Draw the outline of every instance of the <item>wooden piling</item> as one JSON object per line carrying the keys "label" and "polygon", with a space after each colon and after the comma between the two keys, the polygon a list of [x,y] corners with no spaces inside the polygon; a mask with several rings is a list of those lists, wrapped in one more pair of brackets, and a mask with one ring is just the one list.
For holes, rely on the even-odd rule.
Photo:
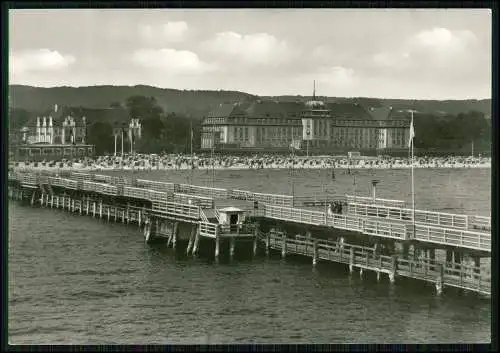
{"label": "wooden piling", "polygon": [[283,233],[282,236],[282,253],[281,251],[282,258],[285,258],[286,256],[287,248],[287,244],[286,242],[287,238],[285,233]]}
{"label": "wooden piling", "polygon": [[350,249],[349,267],[350,274],[351,273],[353,272],[354,262],[354,249],[352,246]]}
{"label": "wooden piling", "polygon": [[230,238],[230,258],[232,259],[234,257],[235,247],[236,238],[233,236],[231,237]]}
{"label": "wooden piling", "polygon": [[195,241],[194,241],[192,253],[194,256],[197,255],[199,246],[200,236],[200,226],[198,225],[197,224],[196,229]]}
{"label": "wooden piling", "polygon": [[179,222],[175,222],[174,225],[174,227],[172,235],[172,248],[175,249],[176,249],[177,240],[179,229]]}
{"label": "wooden piling", "polygon": [[215,251],[214,255],[216,260],[218,260],[220,251],[220,238],[218,234],[216,234],[215,241]]}
{"label": "wooden piling", "polygon": [[444,266],[445,265],[441,264],[438,266],[439,270],[439,274],[436,281],[435,285],[437,294],[440,295],[442,294],[443,287],[444,273]]}
{"label": "wooden piling", "polygon": [[318,244],[317,240],[314,240],[313,243],[313,259],[312,263],[315,267],[318,261]]}
{"label": "wooden piling", "polygon": [[392,260],[392,271],[389,273],[389,277],[390,283],[394,283],[396,278],[397,272],[397,255],[393,255]]}
{"label": "wooden piling", "polygon": [[194,241],[195,241],[196,232],[196,228],[195,226],[191,226],[191,230],[188,245],[186,251],[186,255],[189,255],[192,249]]}

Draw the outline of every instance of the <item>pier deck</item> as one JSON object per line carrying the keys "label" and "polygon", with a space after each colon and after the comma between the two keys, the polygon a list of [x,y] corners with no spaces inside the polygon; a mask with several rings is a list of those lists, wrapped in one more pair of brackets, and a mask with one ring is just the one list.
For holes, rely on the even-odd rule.
{"label": "pier deck", "polygon": [[[277,195],[199,186],[85,173],[66,173],[59,175],[9,172],[10,198],[24,199],[23,193],[31,198],[31,204],[60,208],[97,217],[137,223],[144,226],[144,234],[148,239],[153,227],[157,233],[165,233],[164,222],[179,222],[189,224],[197,229],[190,238],[188,249],[196,249],[200,236],[216,240],[216,251],[218,255],[218,238],[239,239],[253,239],[262,243],[262,234],[254,221],[262,219],[350,232],[376,239],[397,241],[406,244],[420,244],[427,248],[434,246],[462,253],[467,252],[485,257],[491,255],[491,221],[489,217],[472,216],[407,209],[402,201],[345,196],[343,200],[348,206],[342,214],[298,208],[293,206],[307,201],[307,196],[298,199],[288,195]],[[295,253],[313,257],[315,263],[319,259],[343,263],[349,262],[350,267],[373,270],[382,273],[394,274],[393,258],[375,254],[372,247],[358,247],[343,242],[342,250],[333,251],[334,244],[329,240],[291,238],[274,234],[266,243],[269,248],[280,250],[286,249]],[[460,260],[451,268],[447,262],[441,263],[432,257],[421,257],[420,260],[397,258],[397,271],[399,275],[447,285],[489,294],[491,285],[484,268],[476,261],[475,265],[462,264]],[[247,205],[243,209],[247,216],[245,224],[225,225],[219,224],[219,207],[228,205],[230,200]],[[172,230],[168,242],[175,242],[177,230]],[[361,261],[356,251],[362,248],[364,257]],[[351,260],[345,249],[355,249]]]}

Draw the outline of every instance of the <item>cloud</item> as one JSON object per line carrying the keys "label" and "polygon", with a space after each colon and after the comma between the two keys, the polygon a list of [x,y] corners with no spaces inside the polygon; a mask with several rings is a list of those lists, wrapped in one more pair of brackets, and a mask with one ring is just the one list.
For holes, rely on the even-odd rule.
{"label": "cloud", "polygon": [[147,68],[158,69],[173,74],[195,74],[202,73],[216,69],[214,65],[207,64],[201,60],[196,53],[189,51],[181,50],[177,50],[169,48],[158,49],[160,50],[150,49],[141,49],[133,53],[132,60],[136,64]]}
{"label": "cloud", "polygon": [[60,70],[66,68],[71,65],[76,61],[75,57],[71,55],[63,55],[56,51],[52,51],[48,49],[40,49],[38,50],[31,50],[15,53],[11,53],[9,56],[9,70],[12,75],[22,74],[27,72]]}
{"label": "cloud", "polygon": [[149,41],[154,40],[161,41],[161,42],[165,41],[171,43],[176,43],[183,42],[186,38],[189,28],[187,23],[183,21],[174,21],[170,22],[167,22],[159,26],[155,26],[147,24],[138,26],[140,36]]}
{"label": "cloud", "polygon": [[471,31],[465,30],[452,31],[445,28],[434,28],[430,30],[425,30],[418,33],[412,38],[411,43],[415,48],[424,49],[441,52],[456,52],[465,50],[467,46],[475,42],[477,39]]}
{"label": "cloud", "polygon": [[204,43],[203,46],[210,53],[218,56],[218,59],[231,61],[238,60],[249,65],[279,65],[289,60],[295,53],[289,46],[286,41],[281,41],[272,35],[265,33],[260,33],[243,35],[238,33],[229,31],[218,33],[212,38]]}
{"label": "cloud", "polygon": [[329,84],[346,86],[344,85],[350,85],[354,82],[355,78],[355,72],[352,68],[348,68],[340,66],[333,66],[320,70],[320,82],[328,82]]}
{"label": "cloud", "polygon": [[449,74],[454,75],[458,74],[458,70],[463,72],[469,68],[477,67],[476,62],[479,54],[474,48],[477,38],[471,31],[465,30],[458,30],[454,31],[444,28],[433,28],[415,34],[402,43],[398,50],[379,52],[372,56],[371,61],[369,66],[382,70],[389,70],[394,73],[412,70],[419,75],[426,74],[433,74],[444,75]]}

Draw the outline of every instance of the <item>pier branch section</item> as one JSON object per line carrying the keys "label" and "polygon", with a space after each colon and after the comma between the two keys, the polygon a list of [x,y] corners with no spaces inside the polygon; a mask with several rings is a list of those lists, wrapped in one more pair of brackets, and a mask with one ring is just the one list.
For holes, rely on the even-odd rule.
{"label": "pier branch section", "polygon": [[345,195],[319,201],[312,197],[257,193],[245,190],[234,190],[86,173],[66,172],[57,174],[13,171],[9,173],[8,198],[27,205],[59,209],[81,215],[139,226],[146,242],[162,240],[170,247],[196,256],[203,247],[213,249],[213,258],[218,259],[223,249],[228,249],[231,259],[237,249],[250,248],[254,254],[277,252],[283,257],[294,255],[310,257],[314,266],[320,261],[344,264],[350,273],[358,272],[361,277],[365,271],[375,272],[378,280],[384,275],[392,284],[402,277],[433,283],[438,294],[447,286],[491,296],[491,267],[488,260],[491,256],[491,218],[411,209],[403,201]]}

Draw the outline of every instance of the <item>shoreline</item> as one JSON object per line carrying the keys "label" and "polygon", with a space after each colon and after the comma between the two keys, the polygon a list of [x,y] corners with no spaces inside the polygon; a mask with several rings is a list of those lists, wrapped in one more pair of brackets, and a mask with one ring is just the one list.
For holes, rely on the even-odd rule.
{"label": "shoreline", "polygon": [[[123,167],[86,167],[80,166],[48,167],[44,166],[34,167],[13,167],[12,170],[17,171],[51,171],[55,172],[64,171],[72,171],[76,172],[80,171],[105,172],[125,171],[130,172],[145,172],[168,171],[185,171],[198,170],[202,171],[215,169],[219,171],[228,170],[236,171],[249,170],[323,170],[327,169],[332,170],[361,170],[402,170],[411,169],[411,165],[404,165],[390,166],[386,165],[378,166],[346,166],[342,165],[334,168],[329,166],[305,166],[292,168],[289,166],[273,166],[261,168],[252,168],[248,166],[220,167],[198,167],[192,170],[189,166],[173,167]],[[463,164],[453,165],[414,165],[414,169],[491,169],[491,163],[484,163],[486,164],[468,165]]]}

